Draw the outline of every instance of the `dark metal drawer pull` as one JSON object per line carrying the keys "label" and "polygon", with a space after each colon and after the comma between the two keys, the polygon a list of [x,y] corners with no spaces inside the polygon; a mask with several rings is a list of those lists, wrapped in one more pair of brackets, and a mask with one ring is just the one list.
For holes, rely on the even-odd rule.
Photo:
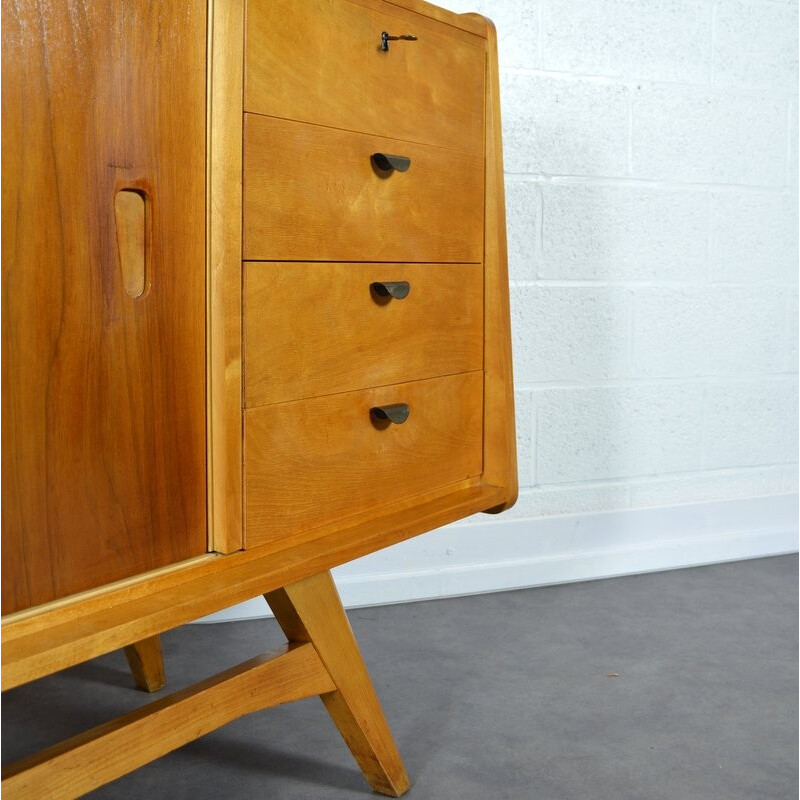
{"label": "dark metal drawer pull", "polygon": [[376,407],[370,408],[370,414],[379,420],[387,420],[392,423],[397,424],[403,424],[408,419],[410,412],[409,404],[401,403]]}
{"label": "dark metal drawer pull", "polygon": [[391,35],[384,31],[381,33],[380,50],[386,53],[389,49],[388,42],[401,40],[410,41],[415,41],[419,38],[415,35]]}
{"label": "dark metal drawer pull", "polygon": [[411,158],[398,155],[392,155],[379,152],[372,154],[371,158],[375,166],[380,170],[385,172],[390,171],[406,172],[410,168],[411,162]]}
{"label": "dark metal drawer pull", "polygon": [[406,281],[401,281],[393,282],[383,281],[381,282],[374,282],[370,284],[371,290],[380,297],[390,297],[399,300],[406,298],[410,291],[410,283]]}

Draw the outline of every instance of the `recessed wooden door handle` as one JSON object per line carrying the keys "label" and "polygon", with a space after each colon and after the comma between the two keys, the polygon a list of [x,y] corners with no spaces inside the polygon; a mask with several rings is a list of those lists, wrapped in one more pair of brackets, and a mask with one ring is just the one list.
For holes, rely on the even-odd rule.
{"label": "recessed wooden door handle", "polygon": [[385,420],[398,425],[405,423],[409,416],[410,412],[409,404],[401,403],[382,406],[374,407],[370,409],[370,414],[379,420]]}
{"label": "recessed wooden door handle", "polygon": [[371,158],[375,166],[380,170],[386,172],[390,171],[405,172],[411,167],[411,158],[400,155],[395,155],[378,152],[372,154]]}
{"label": "recessed wooden door handle", "polygon": [[124,289],[130,298],[135,299],[143,295],[146,287],[146,203],[144,195],[133,189],[122,189],[117,192],[114,198],[114,209],[118,249]]}
{"label": "recessed wooden door handle", "polygon": [[370,284],[371,290],[380,297],[388,297],[401,300],[407,297],[410,291],[410,283],[406,281],[383,281],[381,282],[374,282]]}

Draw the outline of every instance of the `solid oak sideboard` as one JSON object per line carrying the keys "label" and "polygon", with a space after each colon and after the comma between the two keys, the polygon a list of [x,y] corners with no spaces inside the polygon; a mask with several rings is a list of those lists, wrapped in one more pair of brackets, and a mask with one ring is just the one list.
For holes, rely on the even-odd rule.
{"label": "solid oak sideboard", "polygon": [[154,692],[165,684],[158,634],[262,593],[287,636],[287,645],[2,769],[7,798],[77,797],[244,714],[302,697],[320,695],[370,784],[376,791],[399,796],[409,787],[404,769],[329,573],[332,567],[479,511],[502,512],[517,496],[496,34],[490,22],[475,14],[457,15],[419,0],[168,0],[150,4],[107,0],[78,6],[65,0],[3,0],[2,61],[2,677],[5,690],[122,647],[139,686]]}

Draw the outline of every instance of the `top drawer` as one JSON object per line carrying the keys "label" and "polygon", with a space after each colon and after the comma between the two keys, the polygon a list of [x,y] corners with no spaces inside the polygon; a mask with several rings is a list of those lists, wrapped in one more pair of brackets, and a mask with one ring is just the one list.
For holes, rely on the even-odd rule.
{"label": "top drawer", "polygon": [[[483,148],[485,41],[472,34],[387,4],[379,11],[343,0],[249,0],[247,4],[245,55],[245,111],[482,154]],[[380,49],[381,32],[417,35],[417,41],[390,41],[388,52]]]}

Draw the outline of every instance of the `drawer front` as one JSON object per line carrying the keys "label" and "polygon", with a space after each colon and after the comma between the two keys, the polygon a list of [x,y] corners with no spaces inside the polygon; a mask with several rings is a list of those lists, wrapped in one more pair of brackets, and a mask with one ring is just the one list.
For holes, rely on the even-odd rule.
{"label": "drawer front", "polygon": [[[279,260],[480,262],[483,254],[483,158],[434,147],[386,139],[256,115],[245,115],[244,168],[244,259],[249,260]],[[376,153],[405,156],[411,160],[407,171],[378,170],[372,157]]]}
{"label": "drawer front", "polygon": [[[249,409],[245,413],[245,494],[247,547],[252,547],[411,496],[480,474],[482,467],[482,371]],[[410,413],[405,423],[377,422],[370,409],[400,402],[409,405]]]}
{"label": "drawer front", "polygon": [[245,337],[245,402],[248,407],[482,369],[483,285],[481,264],[416,264],[264,263],[252,262],[245,265],[244,333]]}
{"label": "drawer front", "polygon": [[[485,41],[479,37],[387,5],[379,11],[341,0],[249,0],[247,6],[244,107],[247,111],[406,140],[424,142],[474,153],[483,153],[483,116]],[[386,53],[379,46],[382,31],[392,34],[416,34],[418,41],[390,42]]]}

